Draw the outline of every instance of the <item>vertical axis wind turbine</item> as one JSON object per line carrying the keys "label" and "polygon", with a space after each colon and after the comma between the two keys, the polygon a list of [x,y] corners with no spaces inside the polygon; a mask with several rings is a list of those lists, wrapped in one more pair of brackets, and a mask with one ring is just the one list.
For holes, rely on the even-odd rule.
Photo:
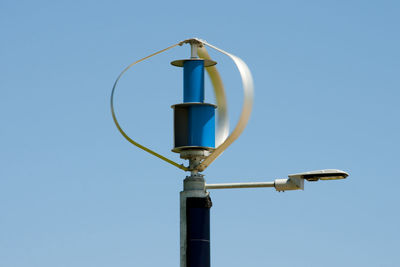
{"label": "vertical axis wind turbine", "polygon": [[[212,203],[208,190],[216,189],[272,187],[279,191],[304,189],[304,180],[311,181],[342,179],[348,176],[346,172],[335,169],[320,170],[289,175],[284,179],[276,179],[270,182],[237,183],[217,184],[207,184],[202,173],[225,150],[239,137],[246,126],[251,113],[253,101],[253,80],[250,70],[244,61],[237,57],[198,38],[193,38],[182,41],[150,55],[133,63],[124,69],[115,81],[111,94],[111,110],[114,123],[119,131],[130,143],[172,165],[190,173],[183,181],[183,190],[180,194],[180,267],[210,267],[210,210]],[[186,167],[152,150],[129,137],[119,124],[114,109],[114,93],[119,80],[131,67],[152,57],[183,44],[190,44],[191,50],[191,58],[172,61],[171,65],[183,68],[183,103],[172,105],[174,116],[174,146],[172,151],[180,154],[180,158],[190,161]],[[235,64],[241,77],[244,94],[243,106],[239,120],[233,130],[229,134],[229,123],[225,93],[222,81],[213,61],[209,56],[205,45],[231,58]],[[217,105],[205,103],[204,82],[204,72],[205,68],[209,76],[215,92]],[[215,119],[215,110],[218,114],[217,121]]]}

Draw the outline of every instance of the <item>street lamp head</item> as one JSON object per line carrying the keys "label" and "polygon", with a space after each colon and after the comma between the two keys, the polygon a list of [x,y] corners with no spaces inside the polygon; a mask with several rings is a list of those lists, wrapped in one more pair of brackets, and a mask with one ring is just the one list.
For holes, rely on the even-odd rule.
{"label": "street lamp head", "polygon": [[333,169],[326,169],[324,170],[319,170],[307,172],[288,175],[289,178],[300,178],[304,179],[308,181],[329,180],[333,180],[342,179],[346,178],[349,174],[341,170]]}

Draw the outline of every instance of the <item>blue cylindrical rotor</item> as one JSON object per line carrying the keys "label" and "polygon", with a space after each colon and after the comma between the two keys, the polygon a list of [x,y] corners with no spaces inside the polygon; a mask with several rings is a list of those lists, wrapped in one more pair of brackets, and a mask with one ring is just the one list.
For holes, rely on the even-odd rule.
{"label": "blue cylindrical rotor", "polygon": [[199,102],[204,103],[204,60],[186,60],[183,65],[184,71],[184,96],[183,100],[185,103],[190,102]]}
{"label": "blue cylindrical rotor", "polygon": [[184,70],[184,80],[183,97],[184,103],[173,105],[174,113],[174,146],[173,151],[178,153],[184,149],[192,149],[213,150],[215,147],[215,110],[216,106],[212,104],[204,103],[204,60],[200,59],[189,59],[171,62],[174,66],[183,66]]}

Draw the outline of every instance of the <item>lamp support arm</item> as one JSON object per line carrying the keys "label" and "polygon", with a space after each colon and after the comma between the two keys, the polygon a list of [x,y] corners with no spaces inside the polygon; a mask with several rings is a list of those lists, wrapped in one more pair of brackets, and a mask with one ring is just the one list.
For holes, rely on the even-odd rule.
{"label": "lamp support arm", "polygon": [[304,189],[304,179],[298,178],[288,178],[284,179],[277,179],[271,182],[259,182],[237,183],[232,183],[210,184],[206,184],[205,187],[207,189],[224,189],[247,188],[256,188],[269,187],[273,187],[278,191],[295,190]]}

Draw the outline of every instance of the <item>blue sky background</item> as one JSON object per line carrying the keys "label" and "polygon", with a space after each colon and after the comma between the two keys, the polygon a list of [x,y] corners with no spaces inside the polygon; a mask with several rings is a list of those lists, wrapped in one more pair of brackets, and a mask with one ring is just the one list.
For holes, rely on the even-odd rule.
{"label": "blue sky background", "polygon": [[[336,168],[350,172],[350,178],[341,181],[306,183],[304,191],[278,193],[270,189],[212,191],[212,266],[305,266],[397,266],[400,235],[399,194],[400,36],[400,3],[396,1],[22,1],[3,0],[0,4],[0,89],[0,267],[179,266],[179,193],[185,173],[132,146],[122,138],[113,124],[109,108],[109,96],[114,80],[122,69],[135,60],[189,37],[199,37],[242,58],[252,70],[255,83],[255,105],[249,124],[242,136],[204,173],[209,183],[263,181],[285,178],[287,174],[317,169]],[[182,102],[182,71],[169,65],[169,61],[189,57],[189,47],[184,45],[135,67],[121,81],[116,96],[116,109],[122,125],[131,136],[162,153],[182,162],[172,151],[172,111],[170,105]],[[217,62],[227,90],[232,126],[238,120],[242,98],[240,79],[232,62],[213,51],[208,51]],[[208,81],[206,100],[215,102]]]}

